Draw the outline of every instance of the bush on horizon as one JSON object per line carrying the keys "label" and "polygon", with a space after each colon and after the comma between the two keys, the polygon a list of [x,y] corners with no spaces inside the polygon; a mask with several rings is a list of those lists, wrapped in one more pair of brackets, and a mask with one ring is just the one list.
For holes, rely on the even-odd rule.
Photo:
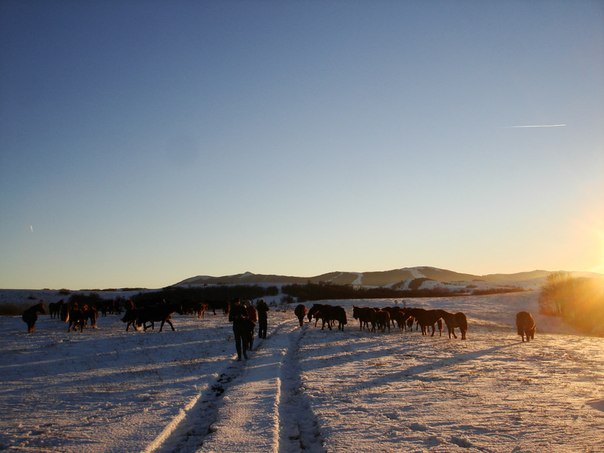
{"label": "bush on horizon", "polygon": [[539,312],[545,315],[561,317],[567,323],[584,333],[600,336],[604,336],[604,278],[574,277],[570,274],[565,272],[559,272],[549,276],[541,291],[539,298]]}

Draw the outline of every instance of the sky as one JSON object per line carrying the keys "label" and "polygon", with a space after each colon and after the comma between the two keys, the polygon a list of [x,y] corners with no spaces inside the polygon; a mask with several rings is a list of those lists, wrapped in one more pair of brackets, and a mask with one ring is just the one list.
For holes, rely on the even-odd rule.
{"label": "sky", "polygon": [[510,273],[538,269],[604,272],[604,3],[600,1],[186,1],[0,1],[0,288],[82,288],[163,287],[197,275],[220,276],[248,272],[309,277],[332,271],[376,271],[426,265],[475,274]]}

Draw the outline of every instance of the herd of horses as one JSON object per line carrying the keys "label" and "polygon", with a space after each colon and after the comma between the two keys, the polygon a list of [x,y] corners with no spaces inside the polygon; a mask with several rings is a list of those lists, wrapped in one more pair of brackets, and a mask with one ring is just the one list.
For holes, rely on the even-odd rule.
{"label": "herd of horses", "polygon": [[[443,321],[447,328],[449,337],[458,338],[454,329],[459,328],[461,335],[461,339],[465,341],[468,328],[467,317],[463,312],[451,313],[444,310],[428,310],[420,308],[413,308],[390,306],[381,308],[353,306],[352,317],[358,321],[360,330],[390,332],[392,328],[397,328],[401,331],[412,330],[415,323],[416,330],[421,329],[422,335],[429,335],[434,336],[437,325],[441,336],[443,329]],[[305,315],[310,323],[314,317],[316,327],[320,319],[322,331],[326,325],[330,331],[337,322],[337,329],[342,331],[347,323],[346,310],[339,305],[315,304],[308,311],[303,304],[299,304],[293,311],[302,327]]]}
{"label": "herd of horses", "polygon": [[[461,312],[451,313],[441,309],[427,309],[407,307],[391,306],[381,308],[353,306],[352,317],[359,322],[359,329],[371,332],[390,332],[393,327],[400,331],[421,330],[422,335],[434,336],[437,328],[441,336],[443,331],[443,323],[447,327],[448,337],[458,338],[455,329],[459,329],[462,341],[466,339],[468,324],[466,315]],[[226,316],[229,312],[229,305],[227,301],[210,301],[192,304],[175,304],[161,300],[137,306],[131,301],[126,302],[124,315],[121,320],[126,324],[126,330],[154,329],[156,323],[160,323],[159,332],[167,324],[175,331],[172,321],[172,314],[196,314],[198,318],[203,318],[206,311],[211,310],[215,315],[217,310],[221,310]],[[103,316],[108,313],[122,314],[122,307],[113,303],[100,306],[84,303],[61,301],[49,304],[49,315],[53,318],[58,318],[68,324],[67,332],[82,330],[86,327],[96,328],[99,310]],[[298,304],[293,311],[302,327],[306,317],[309,323],[314,319],[316,328],[320,319],[322,331],[326,326],[330,331],[334,326],[342,332],[347,324],[347,312],[341,305],[315,304],[308,310],[304,304]],[[535,320],[529,312],[523,311],[516,314],[517,333],[521,336],[523,342],[534,339],[536,328]],[[41,302],[24,311],[22,317],[27,326],[28,333],[34,332],[38,314],[46,314],[45,305]]]}
{"label": "herd of horses", "polygon": [[[145,331],[150,328],[154,329],[156,323],[160,324],[160,333],[166,323],[175,331],[172,319],[173,313],[184,314],[194,314],[199,318],[203,318],[206,311],[212,311],[215,315],[217,310],[228,314],[229,305],[227,301],[212,301],[184,303],[177,304],[168,302],[163,299],[136,304],[131,300],[126,301],[114,300],[102,300],[91,303],[72,301],[67,302],[63,300],[48,304],[48,313],[51,318],[59,319],[68,324],[67,332],[78,331],[82,332],[87,327],[96,329],[98,317],[110,314],[124,314],[121,319],[126,325],[126,332],[132,327],[135,331],[141,329]],[[41,302],[24,311],[22,318],[27,324],[29,333],[34,331],[38,314],[46,314],[45,305]]]}
{"label": "herd of horses", "polygon": [[[353,306],[352,317],[359,322],[359,329],[371,332],[390,332],[392,327],[402,331],[412,331],[414,327],[416,331],[421,330],[422,335],[434,336],[437,328],[441,337],[443,330],[443,322],[447,329],[448,337],[458,339],[455,329],[459,329],[462,341],[467,339],[468,324],[467,317],[463,312],[451,313],[441,309],[431,309],[391,306],[381,308]],[[343,330],[347,322],[346,312],[342,306],[323,304],[313,304],[309,311],[304,304],[298,304],[293,311],[302,327],[306,316],[310,323],[314,317],[316,327],[320,319],[322,331],[326,325],[330,331],[337,321],[338,330]],[[523,311],[516,314],[516,325],[518,334],[522,337],[523,342],[534,338],[536,327],[535,321],[529,312]]]}
{"label": "herd of horses", "polygon": [[[135,331],[141,329],[145,331],[149,328],[153,329],[156,323],[160,324],[159,332],[163,330],[164,325],[168,324],[175,331],[171,316],[175,313],[183,315],[194,314],[199,318],[204,318],[205,312],[210,311],[215,315],[217,311],[229,314],[229,302],[224,300],[209,300],[201,302],[170,303],[163,299],[147,301],[136,304],[131,300],[106,300],[102,299],[91,303],[72,301],[67,302],[63,300],[48,304],[48,313],[51,318],[59,319],[68,324],[68,332],[82,330],[86,327],[97,328],[97,317],[109,314],[124,314],[121,319],[126,325],[126,332],[132,327]],[[46,314],[45,305],[41,302],[24,311],[22,318],[28,324],[28,332],[33,333],[38,314]]]}

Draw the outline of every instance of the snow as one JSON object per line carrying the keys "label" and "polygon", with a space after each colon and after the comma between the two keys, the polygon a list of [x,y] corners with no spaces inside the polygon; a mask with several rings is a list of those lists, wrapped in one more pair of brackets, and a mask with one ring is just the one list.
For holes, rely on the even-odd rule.
{"label": "snow", "polygon": [[353,282],[352,285],[355,286],[361,286],[363,283],[363,273],[357,273],[357,277],[356,278]]}
{"label": "snow", "polygon": [[425,275],[421,273],[419,269],[417,268],[410,268],[406,269],[409,270],[411,274],[414,279],[423,278],[425,277]]}
{"label": "snow", "polygon": [[[173,316],[176,330],[127,332],[117,315],[99,318],[99,329],[68,333],[64,323],[41,315],[34,334],[28,334],[21,317],[0,317],[0,449],[11,451],[46,451],[249,452],[450,451],[524,452],[528,451],[593,452],[604,450],[604,338],[579,336],[556,320],[537,315],[537,292],[502,295],[447,298],[329,301],[346,307],[350,320],[344,332],[324,330],[307,323],[300,329],[291,306],[270,307],[268,339],[257,339],[248,361],[236,362],[231,326],[223,315]],[[351,315],[352,305],[385,306],[392,304],[464,311],[469,319],[468,341],[450,339],[446,336],[423,337],[417,332],[372,333],[361,330]],[[515,312],[525,309],[534,312],[538,328],[534,342],[522,343],[513,326]]]}

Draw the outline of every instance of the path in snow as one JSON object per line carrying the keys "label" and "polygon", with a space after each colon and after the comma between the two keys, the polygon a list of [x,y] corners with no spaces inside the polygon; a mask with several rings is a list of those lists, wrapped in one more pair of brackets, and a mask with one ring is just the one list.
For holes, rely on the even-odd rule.
{"label": "path in snow", "polygon": [[289,319],[280,321],[271,331],[266,340],[256,338],[254,351],[248,352],[249,360],[229,364],[212,387],[196,397],[180,416],[175,419],[157,439],[147,447],[147,451],[170,452],[223,452],[297,452],[307,449],[318,452],[323,451],[315,419],[300,390],[298,355],[299,342],[305,332]]}

